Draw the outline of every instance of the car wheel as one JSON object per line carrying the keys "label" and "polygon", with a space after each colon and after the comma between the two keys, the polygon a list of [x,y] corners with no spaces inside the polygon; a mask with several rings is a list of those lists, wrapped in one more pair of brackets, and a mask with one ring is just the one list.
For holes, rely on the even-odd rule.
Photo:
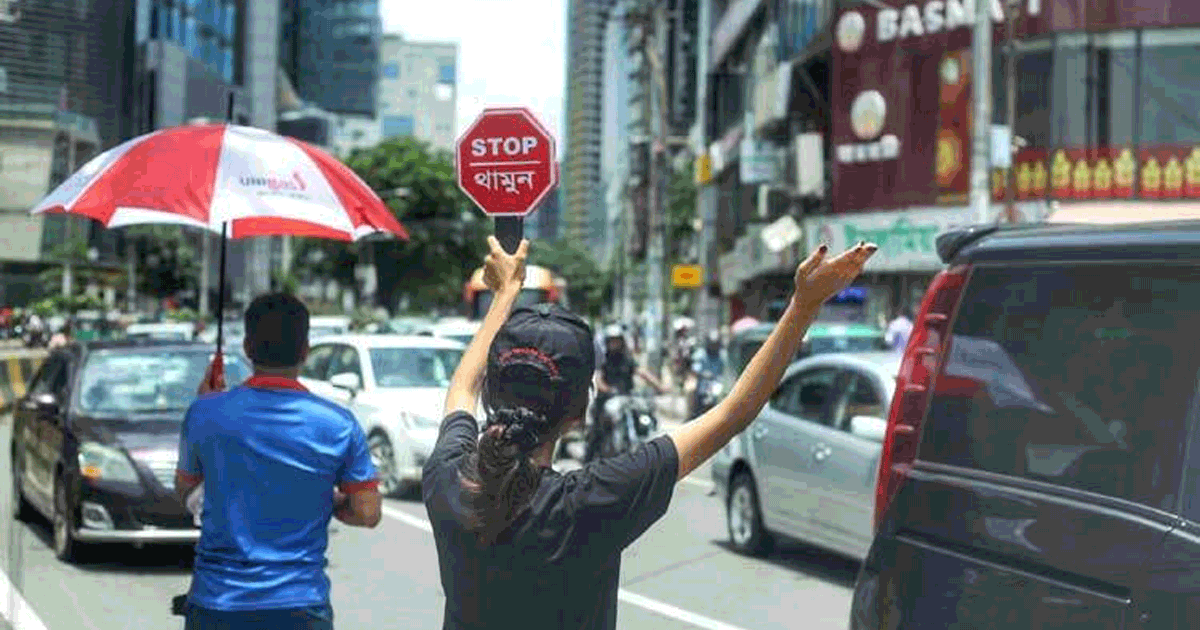
{"label": "car wheel", "polygon": [[744,472],[737,475],[732,481],[727,501],[727,525],[732,546],[739,552],[760,557],[768,554],[773,547],[773,539],[764,526],[760,504],[751,475]]}
{"label": "car wheel", "polygon": [[74,562],[79,559],[81,544],[75,539],[73,530],[74,522],[74,512],[69,504],[65,481],[61,476],[56,480],[54,494],[54,514],[52,519],[53,537],[53,544],[56,557],[60,560],[66,562]]}
{"label": "car wheel", "polygon": [[395,454],[392,444],[386,435],[381,432],[375,431],[368,438],[368,445],[372,461],[379,476],[379,492],[385,496],[395,496],[401,494],[405,488],[399,479],[396,464]]}
{"label": "car wheel", "polygon": [[14,520],[18,522],[24,522],[29,520],[32,515],[31,507],[24,496],[22,487],[23,467],[19,460],[19,458],[14,452],[12,462],[12,510]]}

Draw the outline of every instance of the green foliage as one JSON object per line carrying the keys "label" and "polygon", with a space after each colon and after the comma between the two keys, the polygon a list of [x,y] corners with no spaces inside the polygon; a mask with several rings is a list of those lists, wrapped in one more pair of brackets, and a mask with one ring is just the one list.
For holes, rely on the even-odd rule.
{"label": "green foliage", "polygon": [[590,250],[580,244],[563,239],[552,243],[531,243],[529,258],[529,264],[546,267],[561,275],[567,282],[568,299],[573,309],[581,314],[593,317],[600,316],[604,304],[612,299],[612,273],[600,269]]}
{"label": "green foliage", "polygon": [[127,228],[126,235],[133,239],[138,252],[137,271],[138,293],[158,298],[165,298],[187,290],[198,290],[200,267],[200,252],[194,247],[181,227],[166,225],[140,225]]}
{"label": "green foliage", "polygon": [[670,262],[681,262],[695,234],[694,221],[697,216],[697,190],[691,169],[673,169],[668,184],[666,207],[666,217],[671,251],[669,257]]}
{"label": "green foliage", "polygon": [[[378,280],[377,304],[392,308],[406,296],[420,309],[455,307],[461,302],[462,286],[486,253],[485,238],[492,226],[458,189],[452,156],[413,138],[394,138],[370,149],[354,151],[345,162],[373,189],[381,193],[392,212],[411,235],[407,242],[395,240],[352,245],[325,241],[306,240],[297,247],[296,268],[311,277],[332,278],[345,287],[355,287],[354,268],[372,247]],[[397,188],[407,192],[402,196],[390,195]]]}
{"label": "green foliage", "polygon": [[31,307],[33,311],[43,317],[66,313],[71,314],[86,310],[99,310],[104,308],[103,301],[96,297],[80,293],[67,296],[60,295],[46,298],[35,303]]}

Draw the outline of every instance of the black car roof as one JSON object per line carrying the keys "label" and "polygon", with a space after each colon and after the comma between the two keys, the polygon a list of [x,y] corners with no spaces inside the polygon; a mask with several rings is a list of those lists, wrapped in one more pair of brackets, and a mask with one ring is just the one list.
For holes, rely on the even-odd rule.
{"label": "black car roof", "polygon": [[1071,261],[1080,262],[1112,260],[1151,260],[1194,259],[1200,257],[1200,221],[1187,221],[1105,225],[1044,224],[1023,226],[973,226],[944,233],[937,238],[937,251],[943,262],[953,264],[999,261],[1044,262]]}

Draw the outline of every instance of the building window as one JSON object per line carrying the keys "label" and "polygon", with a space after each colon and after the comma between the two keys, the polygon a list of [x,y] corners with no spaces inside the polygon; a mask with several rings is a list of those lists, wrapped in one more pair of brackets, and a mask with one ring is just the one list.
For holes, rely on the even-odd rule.
{"label": "building window", "polygon": [[413,135],[414,127],[414,119],[410,116],[383,116],[381,123],[381,134],[384,139],[400,136],[409,136]]}
{"label": "building window", "polygon": [[434,93],[437,100],[445,102],[450,100],[453,98],[454,90],[452,86],[444,84],[439,84],[435,86]]}
{"label": "building window", "polygon": [[1027,43],[1024,48],[1025,52],[1018,58],[1016,66],[1016,103],[1015,134],[1028,142],[1030,148],[1048,148],[1052,147],[1051,134],[1051,88],[1053,76],[1053,54],[1049,41]]}
{"label": "building window", "polygon": [[443,63],[439,65],[439,83],[452,85],[456,83],[456,68],[454,64],[450,63]]}
{"label": "building window", "polygon": [[399,67],[397,63],[388,63],[383,66],[382,73],[382,77],[390,79],[395,79],[399,78]]}
{"label": "building window", "polygon": [[1195,63],[1200,56],[1200,29],[1143,32],[1143,48],[1141,56],[1141,93],[1139,101],[1142,112],[1140,141],[1145,144],[1189,144],[1200,142],[1200,121],[1196,115],[1200,110],[1200,64]]}

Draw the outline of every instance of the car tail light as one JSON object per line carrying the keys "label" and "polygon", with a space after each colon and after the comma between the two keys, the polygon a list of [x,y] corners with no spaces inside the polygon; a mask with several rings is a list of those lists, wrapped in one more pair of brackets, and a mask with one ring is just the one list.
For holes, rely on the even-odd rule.
{"label": "car tail light", "polygon": [[970,266],[960,266],[942,272],[934,279],[926,293],[900,367],[880,460],[876,490],[875,527],[879,527],[892,499],[906,475],[908,468],[915,458],[920,426],[927,412],[933,382],[940,369],[940,364],[948,346],[950,322],[970,271]]}
{"label": "car tail light", "polygon": [[560,290],[556,287],[552,287],[546,290],[546,301],[549,303],[558,303],[560,299]]}

